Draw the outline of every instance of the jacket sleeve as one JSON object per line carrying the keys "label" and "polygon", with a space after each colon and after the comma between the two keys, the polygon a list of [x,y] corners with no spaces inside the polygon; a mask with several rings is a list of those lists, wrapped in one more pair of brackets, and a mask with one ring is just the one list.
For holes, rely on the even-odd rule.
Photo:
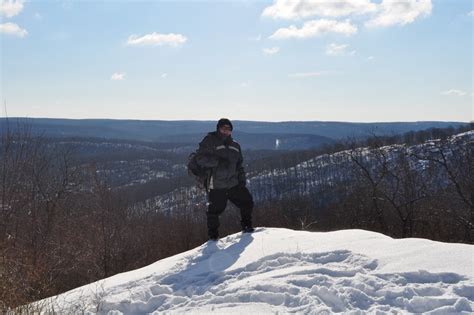
{"label": "jacket sleeve", "polygon": [[241,151],[240,150],[240,155],[239,159],[237,163],[237,170],[239,183],[246,183],[246,174],[243,165],[243,156]]}
{"label": "jacket sleeve", "polygon": [[218,156],[215,153],[215,148],[212,142],[209,138],[210,137],[205,137],[201,142],[197,151],[196,161],[201,167],[208,168],[213,168],[217,166],[219,162]]}

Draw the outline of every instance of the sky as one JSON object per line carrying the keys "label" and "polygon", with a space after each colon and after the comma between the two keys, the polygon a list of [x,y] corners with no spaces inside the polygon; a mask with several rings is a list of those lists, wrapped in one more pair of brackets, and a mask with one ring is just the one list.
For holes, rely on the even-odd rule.
{"label": "sky", "polygon": [[0,0],[0,30],[1,74],[0,97],[3,117],[98,118],[154,120],[214,120],[224,117],[234,120],[281,121],[346,121],[361,122],[390,121],[473,121],[473,0],[330,0],[140,1],[124,0],[104,1],[46,0],[38,1]]}

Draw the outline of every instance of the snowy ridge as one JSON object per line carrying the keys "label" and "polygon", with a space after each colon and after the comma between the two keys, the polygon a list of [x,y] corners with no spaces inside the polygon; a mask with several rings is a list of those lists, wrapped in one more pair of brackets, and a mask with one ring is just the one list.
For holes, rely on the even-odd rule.
{"label": "snowy ridge", "polygon": [[[335,153],[319,155],[288,168],[279,168],[254,174],[248,174],[248,186],[257,202],[272,200],[280,200],[293,195],[303,196],[318,193],[318,190],[327,185],[331,186],[351,179],[354,175],[354,166],[351,160],[351,150],[344,150]],[[377,151],[383,153],[388,161],[396,159],[400,155],[407,154],[411,168],[420,171],[424,170],[429,163],[412,156],[417,155],[423,156],[429,154],[434,158],[443,144],[440,139],[434,139],[421,144],[410,146],[399,144],[385,146],[376,150],[366,147],[354,148],[354,156],[373,168],[377,166]],[[158,208],[165,212],[172,212],[177,209],[182,209],[190,205],[206,204],[206,196],[204,190],[194,187],[181,187],[169,193],[148,199],[145,203]],[[446,143],[462,143],[466,148],[474,142],[474,130],[451,136]],[[445,147],[445,152],[449,158],[454,154],[449,147]],[[441,178],[437,181],[441,187],[445,184],[445,180]]]}
{"label": "snowy ridge", "polygon": [[[335,153],[320,155],[300,163],[293,167],[282,169],[276,169],[258,174],[250,178],[250,186],[253,190],[256,200],[273,199],[281,199],[292,194],[307,195],[316,191],[323,184],[332,184],[349,180],[353,175],[351,157],[351,150],[346,150]],[[428,152],[433,158],[439,151],[439,146],[443,148],[449,159],[454,153],[450,148],[444,147],[446,143],[442,143],[441,139],[434,139],[421,144],[409,146],[405,144],[398,144],[383,146],[376,150],[368,147],[362,147],[354,149],[353,155],[364,161],[365,164],[372,164],[372,168],[376,166],[377,162],[376,153],[380,152],[384,154],[388,161],[396,159],[399,154],[406,154],[410,160],[411,168],[419,170],[426,168],[427,162],[414,157],[411,155],[418,155],[423,156]],[[467,147],[474,142],[474,132],[473,130],[455,135],[447,139],[447,143],[462,143]],[[277,190],[277,187],[283,187],[283,190]]]}
{"label": "snowy ridge", "polygon": [[213,311],[226,314],[247,312],[268,313],[293,313],[316,314],[321,312],[361,314],[379,311],[385,313],[391,312],[441,314],[453,313],[468,314],[474,309],[474,277],[473,268],[474,246],[463,244],[449,244],[420,239],[406,239],[396,240],[381,234],[362,230],[347,230],[332,232],[305,232],[274,228],[258,228],[254,234],[234,234],[215,242],[208,242],[190,251],[162,260],[143,268],[120,274],[36,303],[33,307],[42,308],[43,312],[84,312],[104,314],[118,314],[205,313]]}

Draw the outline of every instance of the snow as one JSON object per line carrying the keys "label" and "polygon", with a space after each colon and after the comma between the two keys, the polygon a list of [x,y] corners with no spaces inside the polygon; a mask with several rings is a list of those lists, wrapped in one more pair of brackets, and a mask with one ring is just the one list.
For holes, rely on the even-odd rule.
{"label": "snow", "polygon": [[114,276],[35,303],[31,306],[44,312],[75,313],[80,312],[106,314],[161,314],[166,313],[199,314],[212,312],[222,314],[239,314],[251,312],[259,314],[279,314],[284,313],[313,314],[342,313],[346,314],[385,313],[469,314],[474,310],[474,246],[465,244],[450,244],[421,239],[393,239],[382,234],[361,230],[344,230],[332,232],[309,232],[275,228],[259,228],[252,234],[233,234],[215,242],[210,241],[190,251],[158,261],[146,267]]}

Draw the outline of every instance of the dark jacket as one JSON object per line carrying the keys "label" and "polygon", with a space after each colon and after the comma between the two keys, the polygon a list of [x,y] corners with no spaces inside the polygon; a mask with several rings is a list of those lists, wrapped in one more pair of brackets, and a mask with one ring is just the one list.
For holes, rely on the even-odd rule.
{"label": "dark jacket", "polygon": [[216,132],[211,132],[200,142],[196,160],[200,166],[211,170],[211,176],[209,182],[209,189],[226,189],[234,187],[240,183],[245,185],[246,177],[243,165],[243,157],[241,151],[240,145],[236,142],[230,136],[225,140]]}

